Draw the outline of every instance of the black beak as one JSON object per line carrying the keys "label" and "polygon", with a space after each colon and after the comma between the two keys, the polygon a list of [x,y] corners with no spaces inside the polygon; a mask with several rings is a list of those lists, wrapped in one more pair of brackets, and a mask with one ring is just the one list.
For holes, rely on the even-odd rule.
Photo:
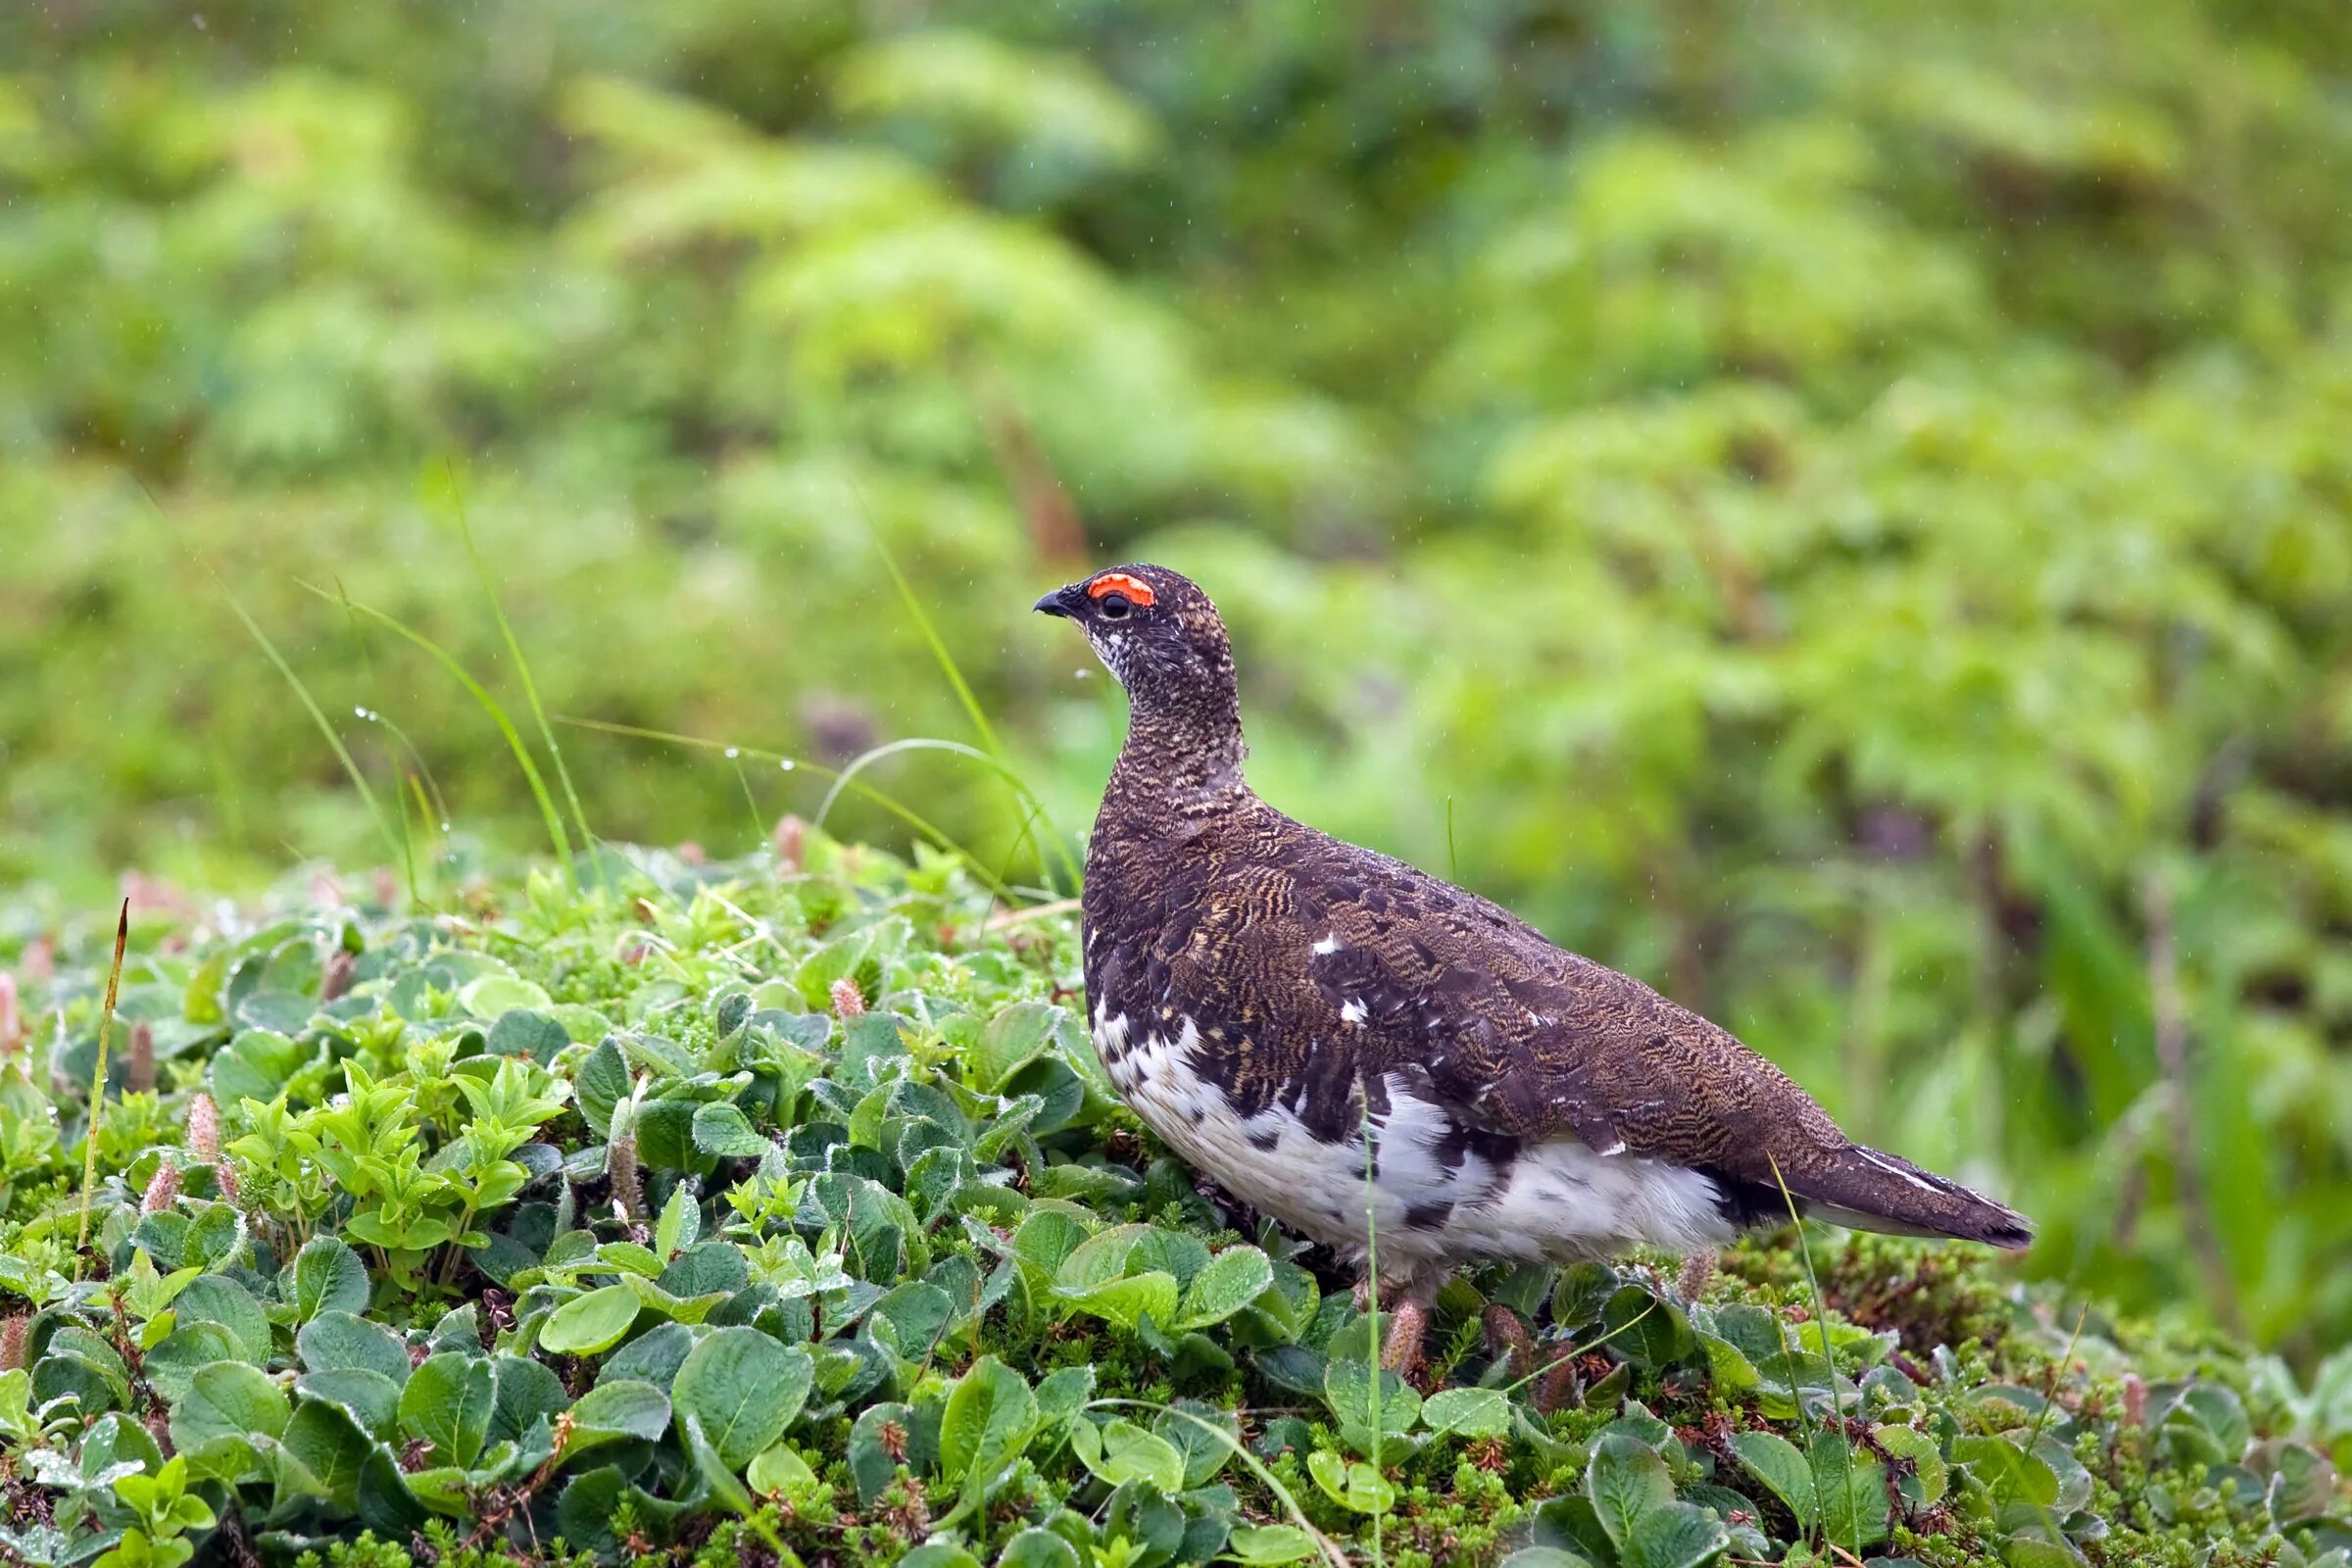
{"label": "black beak", "polygon": [[1064,618],[1072,617],[1075,590],[1074,585],[1054,590],[1039,598],[1033,607],[1033,612]]}

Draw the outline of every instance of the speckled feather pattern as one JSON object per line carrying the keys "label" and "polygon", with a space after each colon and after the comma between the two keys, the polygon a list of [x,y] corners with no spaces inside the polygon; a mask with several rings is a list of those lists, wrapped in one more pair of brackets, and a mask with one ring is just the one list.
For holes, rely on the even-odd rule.
{"label": "speckled feather pattern", "polygon": [[1728,1033],[1634,979],[1558,948],[1507,910],[1399,861],[1333,839],[1273,809],[1246,786],[1235,674],[1223,627],[1204,595],[1172,571],[1130,564],[1156,602],[1111,623],[1065,589],[1065,606],[1131,695],[1130,731],[1090,840],[1083,904],[1086,982],[1098,1046],[1120,1092],[1175,1150],[1252,1205],[1344,1251],[1360,1247],[1369,1204],[1385,1261],[1436,1270],[1478,1257],[1603,1256],[1642,1243],[1690,1251],[1786,1213],[1781,1182],[1803,1207],[1845,1224],[2020,1247],[2031,1233],[2016,1213],[1896,1157],[1853,1144],[1801,1088]]}

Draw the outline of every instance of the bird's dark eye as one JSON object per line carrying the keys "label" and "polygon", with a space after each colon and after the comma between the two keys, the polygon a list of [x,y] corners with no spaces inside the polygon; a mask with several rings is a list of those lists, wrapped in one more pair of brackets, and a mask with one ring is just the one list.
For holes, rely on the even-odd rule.
{"label": "bird's dark eye", "polygon": [[1134,609],[1132,603],[1124,594],[1114,591],[1102,596],[1098,602],[1102,617],[1111,620],[1120,620],[1128,617]]}

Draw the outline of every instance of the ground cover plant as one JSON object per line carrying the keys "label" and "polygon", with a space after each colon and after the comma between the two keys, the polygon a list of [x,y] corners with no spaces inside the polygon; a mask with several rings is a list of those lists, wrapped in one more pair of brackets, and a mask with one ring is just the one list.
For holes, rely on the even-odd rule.
{"label": "ground cover plant", "polygon": [[0,929],[0,1551],[24,1564],[172,1568],[191,1560],[387,1568],[414,1563],[866,1564],[1114,1568],[1209,1561],[1691,1568],[1717,1562],[2343,1564],[2352,1558],[2352,1357],[2297,1375],[2230,1342],[2154,1328],[1954,1250],[1792,1229],[1678,1275],[1658,1260],[1465,1276],[1442,1297],[1427,1387],[1373,1371],[1375,1328],[1338,1276],[1170,1161],[1111,1097],[1076,1021],[1077,938],[1066,907],[1008,904],[953,856],[900,858],[787,825],[770,849],[739,860],[623,850],[492,874],[441,866],[419,905],[394,884],[309,875],[249,906],[149,903],[134,917],[109,1028],[113,921],[10,910]]}
{"label": "ground cover plant", "polygon": [[[1162,560],[1212,587],[1238,638],[1258,789],[1304,819],[1498,898],[1566,945],[1649,981],[1776,1056],[1858,1135],[2010,1196],[2043,1224],[2035,1271],[2098,1279],[2133,1311],[2202,1313],[2308,1365],[2352,1337],[2352,14],[2336,0],[1995,0],[1963,8],[1829,0],[1476,0],[1422,6],[1043,0],[14,0],[0,10],[0,873],[101,903],[119,866],[228,893],[268,883],[290,859],[381,858],[373,821],[214,582],[266,627],[389,800],[511,853],[537,846],[541,804],[461,681],[368,612],[395,616],[476,672],[506,657],[455,518],[468,515],[551,712],[618,727],[563,731],[583,814],[611,837],[748,849],[749,813],[813,812],[823,784],[726,761],[728,743],[834,766],[905,735],[976,739],[871,545],[887,540],[1014,760],[1067,831],[1092,813],[1117,724],[1064,638],[1015,624],[1040,590],[1117,560]],[[1040,877],[1029,808],[935,752],[904,751],[865,775],[996,867]],[[843,835],[903,845],[906,824],[853,791],[831,821]],[[718,742],[696,766],[645,728]]]}

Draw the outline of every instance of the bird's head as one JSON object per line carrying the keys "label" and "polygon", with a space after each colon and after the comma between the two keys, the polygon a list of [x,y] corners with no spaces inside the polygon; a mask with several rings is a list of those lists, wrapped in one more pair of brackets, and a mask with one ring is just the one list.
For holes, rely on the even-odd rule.
{"label": "bird's head", "polygon": [[1138,710],[1181,710],[1206,705],[1230,707],[1234,683],[1233,662],[1226,632],[1211,601],[1196,584],[1172,570],[1150,564],[1129,564],[1098,572],[1040,597],[1034,610],[1074,621]]}

